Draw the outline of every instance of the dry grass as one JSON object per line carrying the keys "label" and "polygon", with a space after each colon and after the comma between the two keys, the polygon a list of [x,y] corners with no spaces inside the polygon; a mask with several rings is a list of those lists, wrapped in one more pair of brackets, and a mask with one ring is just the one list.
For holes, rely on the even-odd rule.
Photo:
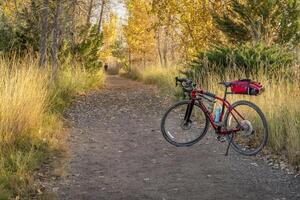
{"label": "dry grass", "polygon": [[9,143],[13,141],[22,134],[28,134],[34,132],[38,132],[42,124],[42,120],[45,114],[45,110],[47,106],[48,89],[47,87],[48,79],[46,75],[33,68],[32,65],[24,66],[17,70],[15,63],[11,67],[4,65],[0,65],[0,75],[1,79],[0,90],[0,121],[1,143]]}
{"label": "dry grass", "polygon": [[142,69],[135,67],[133,67],[129,70],[126,69],[125,71],[123,68],[119,70],[119,74],[120,76],[128,78],[133,80],[142,81]]}
{"label": "dry grass", "polygon": [[298,81],[293,82],[279,81],[275,83],[270,82],[266,80],[265,81],[266,92],[262,96],[257,98],[256,102],[263,110],[268,120],[270,131],[270,146],[274,149],[276,153],[282,154],[283,153],[287,155],[290,162],[295,165],[300,165],[300,106],[299,102],[300,96],[300,85]]}
{"label": "dry grass", "polygon": [[[232,102],[242,99],[250,100],[259,106],[265,114],[267,118],[269,126],[269,146],[277,154],[286,156],[291,164],[296,165],[300,165],[300,102],[299,104],[300,96],[300,85],[299,72],[296,71],[297,67],[293,70],[293,81],[289,81],[281,79],[275,81],[269,79],[261,73],[254,79],[262,83],[266,89],[264,93],[259,96],[235,95],[229,95],[229,101]],[[133,76],[146,83],[154,84],[162,88],[166,91],[167,88],[169,93],[178,94],[175,85],[174,78],[179,74],[176,68],[170,68],[150,67],[145,69],[137,69],[133,70],[135,74]],[[211,75],[205,79],[207,79],[207,85],[202,87],[207,90],[217,94],[223,97],[224,90],[223,86],[216,84],[222,80],[218,77],[220,76]],[[233,72],[227,74],[234,74],[233,76],[225,78],[227,81],[245,77],[245,74]]]}
{"label": "dry grass", "polygon": [[73,97],[77,94],[82,94],[92,90],[98,89],[104,86],[105,76],[104,72],[102,70],[90,72],[85,69],[84,67],[77,63],[69,66],[76,66],[71,68],[68,66],[58,74],[58,79],[56,83],[52,89],[52,97],[51,106],[55,111],[62,112],[71,102]]}
{"label": "dry grass", "polygon": [[45,69],[43,70],[38,68],[36,59],[29,57],[22,60],[0,58],[0,140],[0,199],[13,199],[18,196],[22,199],[31,199],[36,192],[36,186],[32,175],[35,169],[39,168],[41,161],[48,158],[52,151],[63,150],[62,133],[61,112],[70,100],[72,96],[103,85],[104,75],[102,72],[92,73],[86,71],[81,66],[71,69],[67,68],[64,70],[60,71],[56,83],[50,83],[49,70]]}
{"label": "dry grass", "polygon": [[170,67],[166,68],[153,66],[149,66],[144,69],[142,68],[136,68],[138,67],[133,68],[128,72],[120,71],[120,75],[131,79],[141,81],[145,83],[146,84],[151,84],[156,85],[166,94],[170,96],[180,96],[180,89],[175,87],[175,77],[180,75],[179,71],[180,67]]}

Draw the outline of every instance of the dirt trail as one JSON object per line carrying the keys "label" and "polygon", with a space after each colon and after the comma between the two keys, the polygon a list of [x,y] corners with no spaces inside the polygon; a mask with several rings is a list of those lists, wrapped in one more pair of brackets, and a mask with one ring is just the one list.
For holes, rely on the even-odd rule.
{"label": "dirt trail", "polygon": [[70,139],[71,156],[69,174],[57,184],[60,199],[82,200],[123,199],[127,200],[142,199],[156,199],[163,200],[176,199],[180,200],[189,199],[201,199],[206,200],[215,199],[281,199],[300,199],[300,180],[279,170],[274,170],[261,160],[242,156],[231,151],[228,157],[224,157],[225,145],[217,143],[213,135],[208,134],[204,139],[194,146],[187,148],[176,148],[167,143],[163,138],[160,132],[160,120],[167,106],[161,103],[161,99],[156,95],[153,87],[114,76],[110,76],[108,80],[107,89],[82,98],[73,107],[68,114],[73,126]]}

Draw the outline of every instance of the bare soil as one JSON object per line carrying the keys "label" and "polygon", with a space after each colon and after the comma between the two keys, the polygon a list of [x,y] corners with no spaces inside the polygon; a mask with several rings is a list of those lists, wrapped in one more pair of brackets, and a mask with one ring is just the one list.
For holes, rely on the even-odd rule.
{"label": "bare soil", "polygon": [[155,87],[146,85],[115,76],[109,76],[107,88],[84,97],[81,97],[68,113],[68,117],[72,123],[72,129],[69,141],[71,158],[67,175],[55,184],[54,191],[58,193],[59,199],[89,200],[116,199],[132,200],[137,199],[158,199],[163,200],[176,199],[180,200],[189,199],[203,199],[207,200],[228,199],[266,199],[275,200],[300,199],[300,178],[285,173],[284,171],[273,169],[264,161],[255,157],[246,157],[231,151],[228,157],[224,156],[226,145],[216,141],[214,133],[209,133],[203,140],[191,147],[183,148],[176,148],[165,141],[160,131],[160,121],[164,111],[171,105],[157,95]]}

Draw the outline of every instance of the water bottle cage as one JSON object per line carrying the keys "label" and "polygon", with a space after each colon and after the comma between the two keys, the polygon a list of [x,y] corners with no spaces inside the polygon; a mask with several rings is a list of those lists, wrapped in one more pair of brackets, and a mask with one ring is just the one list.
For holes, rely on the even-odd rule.
{"label": "water bottle cage", "polygon": [[220,128],[224,127],[224,123],[222,122],[214,122],[214,124],[218,127],[222,127]]}
{"label": "water bottle cage", "polygon": [[208,97],[204,95],[200,94],[202,95],[197,95],[197,97],[196,98],[200,100],[205,106],[207,110],[209,113],[209,114],[213,113],[214,107],[214,106],[216,102],[214,98]]}

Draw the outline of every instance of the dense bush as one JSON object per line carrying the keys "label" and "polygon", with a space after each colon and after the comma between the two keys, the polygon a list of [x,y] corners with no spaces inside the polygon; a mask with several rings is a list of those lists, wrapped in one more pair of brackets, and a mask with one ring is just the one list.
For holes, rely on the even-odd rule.
{"label": "dense bush", "polygon": [[14,17],[8,15],[2,14],[0,16],[0,52],[10,55],[11,53],[15,54],[17,53],[22,55],[27,53],[28,50],[38,51],[40,35],[39,36],[40,27],[36,25],[39,24],[40,18],[39,14],[37,14],[38,10],[42,8],[33,1],[29,7],[25,7],[19,10],[18,14]]}
{"label": "dense bush", "polygon": [[232,71],[240,71],[244,72],[247,77],[251,76],[255,76],[261,71],[268,76],[277,76],[278,73],[284,72],[284,70],[292,65],[293,59],[293,53],[285,48],[281,46],[275,46],[269,47],[262,44],[255,45],[245,44],[244,45],[232,46],[215,46],[209,50],[200,52],[196,57],[190,64],[194,71],[196,76],[204,77],[212,73],[217,74],[224,78],[225,72],[229,69]]}
{"label": "dense bush", "polygon": [[78,60],[83,63],[85,68],[89,70],[93,70],[98,69],[102,67],[102,63],[99,58],[99,51],[103,44],[103,34],[97,32],[96,26],[89,28],[85,26],[83,28],[82,26],[81,37],[82,39],[74,46],[73,46],[69,43],[64,43],[61,49],[59,57],[61,62],[64,63],[68,63],[75,58],[75,60]]}
{"label": "dense bush", "polygon": [[1,34],[0,41],[0,52],[9,50],[10,46],[12,45],[13,35],[14,35],[13,32],[12,27],[10,27],[6,20],[5,16],[0,16],[0,36]]}

